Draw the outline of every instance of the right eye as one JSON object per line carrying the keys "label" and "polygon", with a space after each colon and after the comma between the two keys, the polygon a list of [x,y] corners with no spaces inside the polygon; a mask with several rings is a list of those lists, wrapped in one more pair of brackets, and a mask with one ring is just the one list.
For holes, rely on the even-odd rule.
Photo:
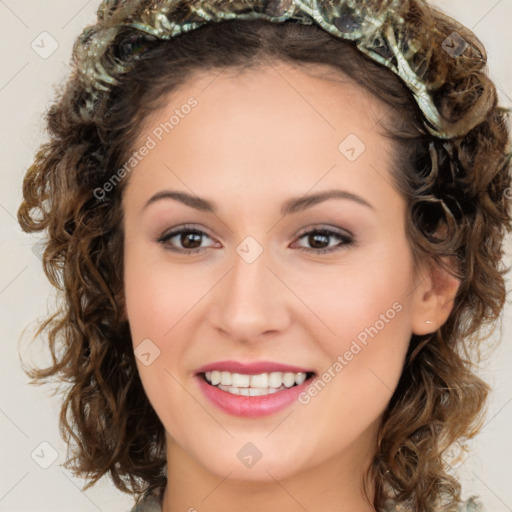
{"label": "right eye", "polygon": [[[161,243],[166,250],[187,254],[202,252],[209,247],[201,247],[201,242],[204,237],[211,238],[203,231],[191,226],[183,226],[179,228],[165,233],[157,239],[157,242]],[[181,247],[176,247],[176,245],[181,245]]]}

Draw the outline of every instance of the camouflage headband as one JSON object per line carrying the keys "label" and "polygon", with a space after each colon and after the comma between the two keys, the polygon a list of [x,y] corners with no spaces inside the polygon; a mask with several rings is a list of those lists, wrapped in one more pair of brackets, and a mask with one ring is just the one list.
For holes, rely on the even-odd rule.
{"label": "camouflage headband", "polygon": [[[88,111],[93,111],[95,101],[113,85],[117,84],[116,76],[128,72],[131,62],[143,58],[149,42],[167,40],[211,22],[238,19],[248,20],[259,19],[280,23],[290,21],[306,25],[316,24],[335,37],[353,42],[359,50],[400,77],[412,93],[416,102],[423,114],[425,127],[432,136],[447,139],[464,135],[482,121],[485,115],[480,105],[487,99],[483,97],[473,103],[471,110],[459,120],[452,122],[443,117],[436,106],[433,95],[447,80],[448,65],[433,67],[434,60],[464,57],[450,55],[440,47],[440,42],[446,39],[436,28],[430,31],[418,30],[408,19],[414,18],[414,8],[426,8],[420,0],[172,0],[104,0],[98,10],[98,25],[85,28],[75,45],[78,68],[90,97],[86,104]],[[447,20],[461,31],[468,30],[454,20],[438,12],[435,14]],[[474,47],[468,47],[471,57],[485,59]],[[122,43],[117,40],[121,32],[124,36]],[[437,68],[444,69],[444,73],[431,71]],[[117,45],[117,55],[112,50]]]}

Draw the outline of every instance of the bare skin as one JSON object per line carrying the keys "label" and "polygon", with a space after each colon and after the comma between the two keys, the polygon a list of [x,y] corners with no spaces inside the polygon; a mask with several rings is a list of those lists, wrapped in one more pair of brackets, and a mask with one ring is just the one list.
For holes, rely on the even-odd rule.
{"label": "bare skin", "polygon": [[[326,80],[280,62],[238,74],[225,71],[199,74],[169,96],[167,106],[155,113],[141,129],[140,144],[193,95],[199,104],[156,145],[131,173],[123,199],[125,239],[125,301],[134,347],[149,338],[161,353],[149,366],[137,362],[144,389],[167,431],[168,480],[163,511],[254,512],[366,512],[374,510],[362,492],[361,479],[375,451],[376,432],[383,412],[399,380],[411,334],[422,334],[436,330],[448,318],[457,284],[425,261],[415,266],[405,231],[405,201],[391,184],[391,142],[378,133],[376,121],[386,115],[387,108],[359,87],[345,81]],[[270,361],[311,368],[321,377],[346,352],[364,329],[384,325],[307,404],[296,402],[277,413],[257,419],[230,415],[212,404],[199,389],[196,371],[201,365],[222,360]],[[149,198],[163,190],[176,190],[215,202],[216,213],[200,211],[171,198],[156,200],[144,208]],[[332,198],[283,216],[279,210],[287,200],[330,190],[346,191],[345,198]],[[177,235],[163,243],[158,238],[186,224],[205,233],[191,245],[182,245],[190,239]],[[249,235],[264,251],[250,264],[235,251]],[[337,147],[351,133],[367,147],[352,161]],[[236,454],[249,441],[258,448],[262,458],[249,469]],[[302,235],[315,227],[335,231],[323,236]],[[202,252],[184,254],[197,246]],[[321,254],[318,248],[329,248],[333,251]]]}

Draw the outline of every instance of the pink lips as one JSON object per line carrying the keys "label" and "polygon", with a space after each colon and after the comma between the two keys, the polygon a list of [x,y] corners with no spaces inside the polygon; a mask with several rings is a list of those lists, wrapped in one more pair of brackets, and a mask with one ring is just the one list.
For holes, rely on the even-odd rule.
{"label": "pink lips", "polygon": [[298,396],[311,384],[312,379],[308,378],[301,384],[265,396],[246,396],[232,394],[208,383],[202,374],[214,370],[245,374],[256,374],[277,372],[308,373],[313,373],[313,370],[272,362],[261,362],[249,364],[240,363],[235,361],[223,361],[203,366],[197,370],[196,377],[199,386],[205,397],[214,405],[228,414],[240,417],[253,418],[274,414],[296,401]]}

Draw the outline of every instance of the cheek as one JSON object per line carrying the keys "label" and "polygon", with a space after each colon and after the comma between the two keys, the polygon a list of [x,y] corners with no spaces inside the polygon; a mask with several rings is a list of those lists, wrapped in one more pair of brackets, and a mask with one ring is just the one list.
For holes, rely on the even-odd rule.
{"label": "cheek", "polygon": [[357,429],[374,421],[384,410],[391,397],[400,377],[411,336],[410,303],[412,280],[411,263],[409,259],[398,260],[383,258],[348,266],[346,271],[337,272],[325,285],[323,293],[318,293],[316,305],[319,315],[335,334],[331,333],[317,338],[329,362],[322,371],[315,391],[312,387],[307,392],[317,394],[318,398],[309,397],[315,400],[321,417],[321,411],[330,411],[323,419],[326,423],[333,422],[339,424],[346,423],[346,418],[358,418],[345,426],[355,437]]}
{"label": "cheek", "polygon": [[329,345],[335,348],[343,348],[347,340],[360,339],[363,343],[370,333],[376,335],[375,328],[381,338],[395,339],[401,332],[403,337],[408,338],[409,328],[409,314],[413,277],[411,259],[404,257],[397,259],[395,250],[389,250],[387,256],[381,252],[379,257],[362,258],[357,262],[349,262],[345,265],[334,268],[328,273],[317,273],[306,278],[309,282],[302,281],[303,289],[302,293],[308,304],[335,337]]}
{"label": "cheek", "polygon": [[193,367],[193,362],[187,361],[189,340],[195,336],[194,332],[198,324],[194,320],[202,305],[201,300],[216,281],[210,270],[184,265],[171,267],[170,263],[159,258],[152,258],[145,250],[133,249],[125,253],[125,271],[124,282],[126,309],[139,374],[147,396],[157,413],[164,416],[168,410],[179,410],[185,413],[192,405],[190,399],[183,391],[183,370]]}
{"label": "cheek", "polygon": [[192,311],[202,296],[213,286],[215,279],[207,269],[202,269],[197,266],[182,264],[172,264],[165,260],[161,255],[153,257],[140,250],[129,250],[125,256],[125,274],[124,279],[125,287],[126,309],[135,346],[144,338],[156,339],[163,346],[164,342],[168,339],[184,317]]}
{"label": "cheek", "polygon": [[355,397],[366,401],[372,397],[372,385],[380,390],[374,389],[380,398],[389,397],[399,379],[412,332],[411,327],[411,292],[413,285],[412,261],[408,256],[408,248],[404,247],[401,258],[397,258],[397,250],[381,251],[380,258],[362,259],[356,264],[349,264],[317,280],[317,291],[310,294],[307,301],[323,322],[322,336],[315,336],[331,364],[325,369],[336,375],[344,375],[343,379],[335,379],[339,385],[343,381],[349,381],[347,389]]}

